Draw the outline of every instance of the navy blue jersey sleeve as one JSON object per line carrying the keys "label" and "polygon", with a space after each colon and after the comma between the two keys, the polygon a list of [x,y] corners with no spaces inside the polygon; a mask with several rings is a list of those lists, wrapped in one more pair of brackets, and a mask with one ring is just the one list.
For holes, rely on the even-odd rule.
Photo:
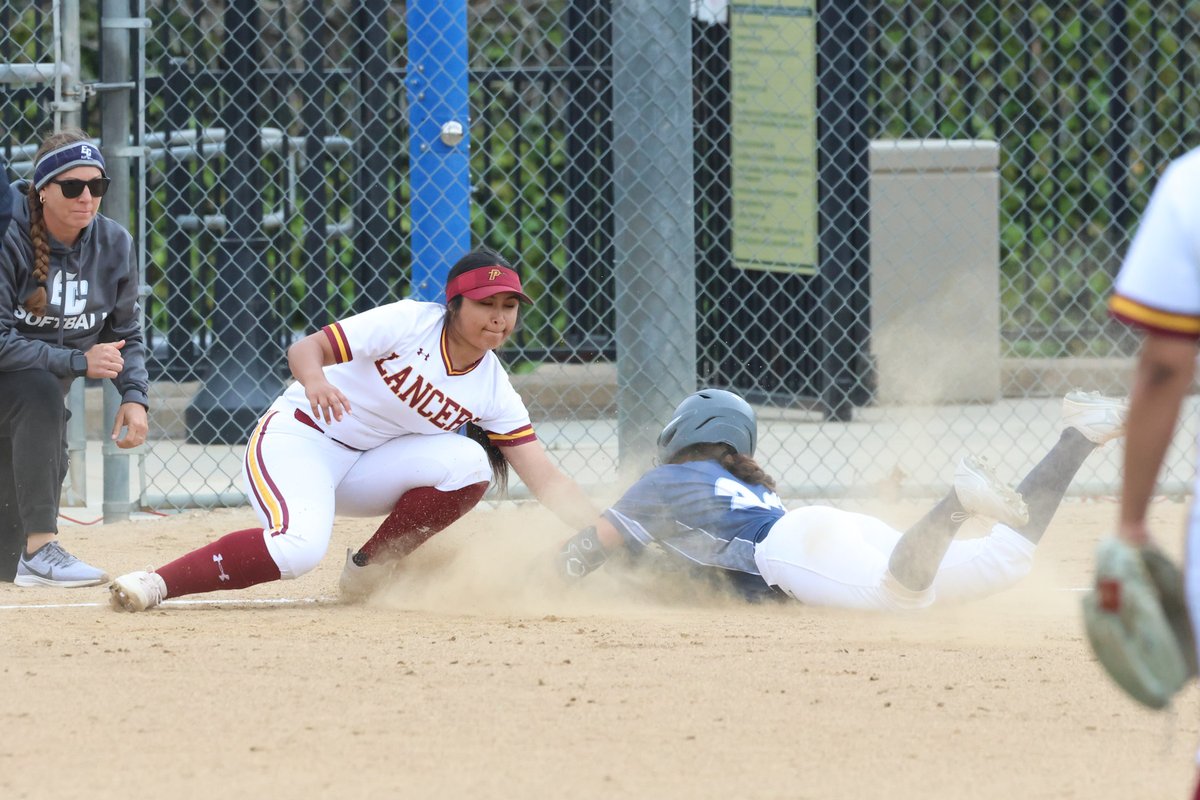
{"label": "navy blue jersey sleeve", "polygon": [[662,496],[660,468],[647,473],[625,492],[619,500],[602,514],[621,534],[628,549],[637,554],[645,547],[664,535],[668,535],[671,521],[671,509]]}
{"label": "navy blue jersey sleeve", "polygon": [[714,461],[659,466],[642,477],[603,515],[621,533],[630,549],[637,555],[642,548],[653,545],[694,566],[711,567],[758,575],[753,549],[785,511],[778,497],[765,487],[742,482]]}

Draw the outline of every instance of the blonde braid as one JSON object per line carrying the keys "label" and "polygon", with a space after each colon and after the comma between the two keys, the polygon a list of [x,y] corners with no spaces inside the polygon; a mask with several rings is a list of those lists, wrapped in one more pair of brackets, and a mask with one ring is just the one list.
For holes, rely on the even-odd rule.
{"label": "blonde braid", "polygon": [[30,213],[30,232],[33,250],[33,274],[38,286],[23,303],[26,311],[34,315],[43,315],[46,310],[48,298],[47,293],[47,283],[49,272],[50,250],[49,238],[44,221],[43,210],[38,190],[30,183],[28,194]]}

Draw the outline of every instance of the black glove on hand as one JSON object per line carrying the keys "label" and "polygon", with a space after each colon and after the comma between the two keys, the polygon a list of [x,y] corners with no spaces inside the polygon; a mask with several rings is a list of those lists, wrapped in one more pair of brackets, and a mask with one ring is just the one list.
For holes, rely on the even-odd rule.
{"label": "black glove on hand", "polygon": [[557,556],[556,562],[560,576],[568,580],[579,579],[603,565],[607,560],[607,555],[597,533],[595,526],[590,526],[582,530],[566,541]]}

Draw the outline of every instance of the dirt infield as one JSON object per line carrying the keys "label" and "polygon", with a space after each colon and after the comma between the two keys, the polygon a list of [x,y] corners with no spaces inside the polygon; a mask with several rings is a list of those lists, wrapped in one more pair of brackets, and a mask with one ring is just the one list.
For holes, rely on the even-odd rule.
{"label": "dirt infield", "polygon": [[[657,586],[601,573],[570,593],[545,580],[539,565],[565,532],[540,507],[474,513],[415,554],[389,589],[365,605],[340,605],[335,588],[344,550],[373,528],[371,521],[340,521],[326,561],[309,576],[131,616],[109,611],[103,590],[0,589],[4,684],[0,708],[0,798],[144,797],[821,798],[1165,798],[1189,796],[1200,719],[1194,687],[1181,698],[1176,715],[1145,712],[1116,692],[1092,661],[1082,637],[1076,588],[1086,584],[1093,544],[1114,518],[1113,503],[1074,501],[1064,505],[1040,549],[1034,573],[1019,587],[983,602],[902,616],[809,609],[797,605],[751,606],[684,586]],[[245,510],[185,514],[161,520],[64,529],[63,540],[77,554],[116,572],[156,565],[227,531],[253,524]],[[1162,501],[1154,511],[1166,542],[1177,546],[1186,508]],[[919,517],[922,504],[872,510],[901,526]]]}

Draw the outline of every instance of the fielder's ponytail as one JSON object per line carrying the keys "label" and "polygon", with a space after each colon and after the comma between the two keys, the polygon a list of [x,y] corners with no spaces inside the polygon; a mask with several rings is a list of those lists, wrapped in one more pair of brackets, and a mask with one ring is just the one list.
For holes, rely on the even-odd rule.
{"label": "fielder's ponytail", "polygon": [[492,471],[492,479],[499,491],[501,497],[506,497],[508,489],[508,471],[509,465],[506,458],[500,448],[493,444],[485,431],[479,426],[473,423],[466,423],[466,435],[471,439],[484,448]]}

